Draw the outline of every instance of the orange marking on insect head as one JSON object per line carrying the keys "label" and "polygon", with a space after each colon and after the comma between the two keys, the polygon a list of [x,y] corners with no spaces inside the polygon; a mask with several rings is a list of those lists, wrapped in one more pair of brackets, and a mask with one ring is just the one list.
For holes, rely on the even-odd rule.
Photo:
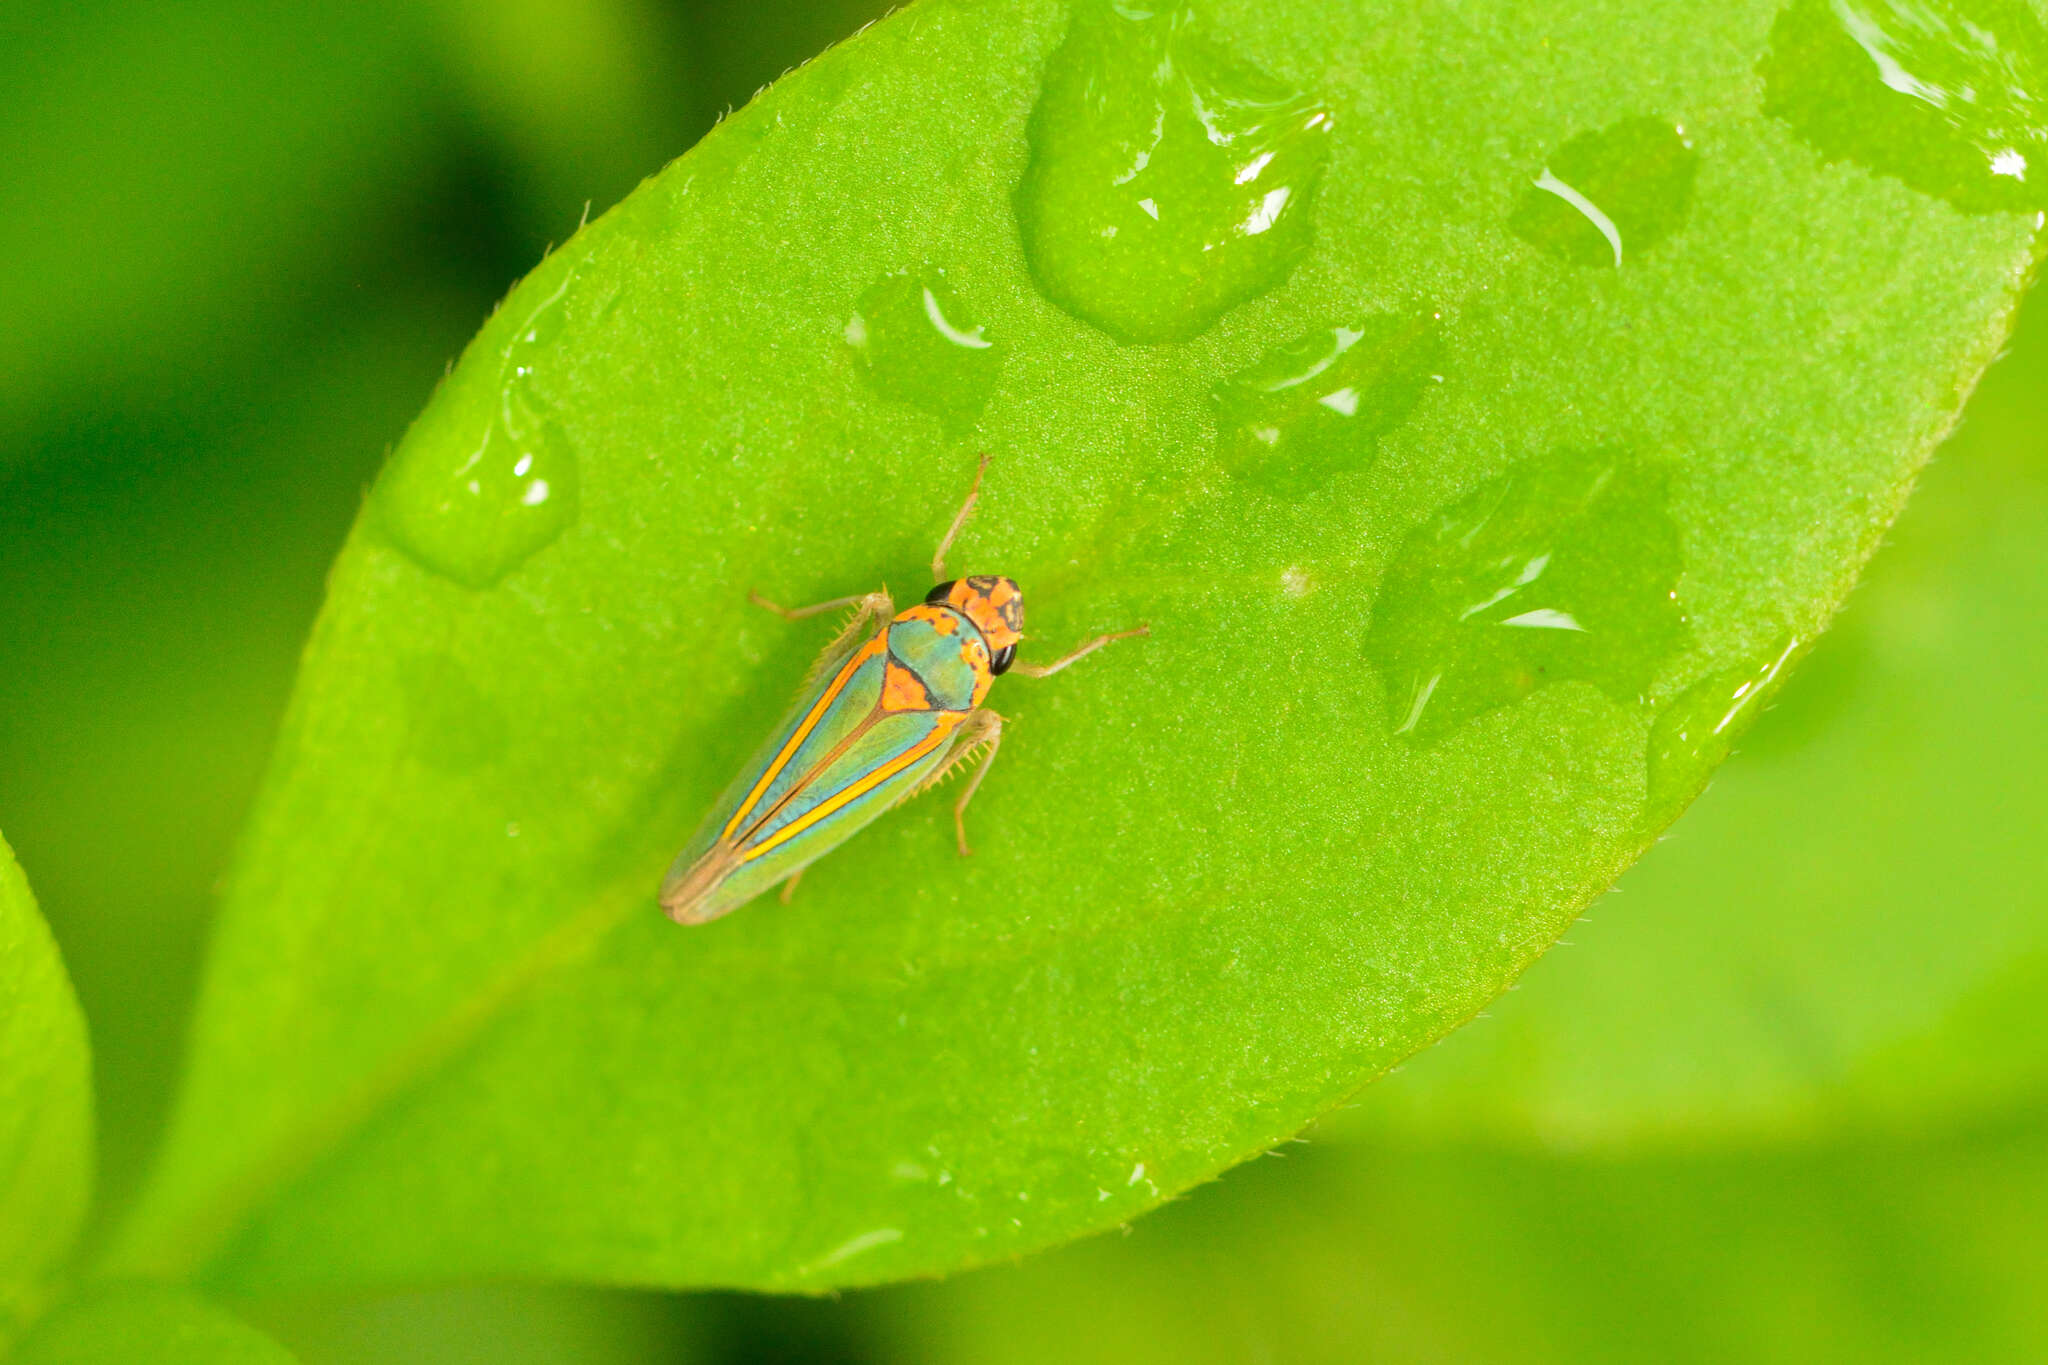
{"label": "orange marking on insect head", "polygon": [[937,634],[948,635],[957,633],[959,626],[959,617],[954,612],[936,604],[920,603],[901,611],[894,619],[895,623],[920,622],[930,626]]}
{"label": "orange marking on insect head", "polygon": [[970,706],[980,706],[992,684],[993,678],[990,655],[986,646],[979,640],[969,639],[963,642],[962,656],[973,672],[974,682]]}
{"label": "orange marking on insect head", "polygon": [[955,581],[945,600],[971,620],[987,640],[990,648],[998,650],[1014,645],[1021,639],[1023,626],[1023,607],[1021,591],[1013,580],[1006,577],[976,575]]}

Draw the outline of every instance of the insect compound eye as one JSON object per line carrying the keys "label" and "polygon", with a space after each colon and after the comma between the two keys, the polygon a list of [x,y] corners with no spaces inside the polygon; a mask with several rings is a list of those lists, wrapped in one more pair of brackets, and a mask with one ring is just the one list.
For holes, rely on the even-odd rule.
{"label": "insect compound eye", "polygon": [[990,659],[990,668],[993,675],[1002,675],[1011,667],[1017,647],[1013,644],[1005,646],[993,653]]}
{"label": "insect compound eye", "polygon": [[924,600],[927,604],[944,604],[958,580],[949,580],[938,584],[929,590]]}

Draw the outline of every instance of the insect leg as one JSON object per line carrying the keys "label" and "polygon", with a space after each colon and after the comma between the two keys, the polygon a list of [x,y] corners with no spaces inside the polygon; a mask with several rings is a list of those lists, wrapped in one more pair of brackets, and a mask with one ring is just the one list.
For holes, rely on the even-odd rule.
{"label": "insect leg", "polygon": [[869,634],[874,624],[888,621],[895,613],[892,599],[885,588],[875,593],[840,598],[802,608],[786,608],[762,598],[757,592],[750,591],[749,598],[757,604],[790,620],[799,620],[836,608],[854,604],[856,610],[843,628],[825,648],[807,675],[806,682],[815,680],[844,660]]}
{"label": "insect leg", "polygon": [[986,753],[955,804],[954,810],[958,848],[962,857],[971,856],[973,851],[967,840],[964,821],[965,811],[991,767],[999,747],[1003,723],[1001,715],[985,710],[977,713],[977,719],[986,715]]}
{"label": "insect leg", "polygon": [[750,589],[748,595],[751,602],[790,621],[798,621],[839,608],[858,604],[864,612],[870,612],[877,601],[881,604],[880,614],[886,616],[893,615],[893,606],[885,590],[878,593],[849,595],[798,608],[785,607],[771,601]]}
{"label": "insect leg", "polygon": [[1128,638],[1149,636],[1149,625],[1141,625],[1124,631],[1101,635],[1090,640],[1051,663],[1043,665],[1033,665],[1020,662],[1014,663],[1009,671],[1026,677],[1041,678],[1058,672],[1091,653],[1113,642]]}
{"label": "insect leg", "polygon": [[793,873],[782,885],[778,896],[779,902],[785,905],[790,903],[796,890],[797,886],[807,869],[800,868],[797,872]]}
{"label": "insect leg", "polygon": [[962,727],[946,757],[905,799],[930,789],[979,753],[983,754],[981,762],[955,806],[956,834],[960,853],[963,857],[973,855],[965,834],[964,812],[985,776],[999,746],[1004,720],[998,713],[984,708],[975,712]]}
{"label": "insect leg", "polygon": [[955,538],[970,516],[977,502],[981,481],[990,457],[984,452],[980,457],[975,476],[967,497],[940,542],[932,563],[932,582],[937,583],[946,581],[944,560]]}

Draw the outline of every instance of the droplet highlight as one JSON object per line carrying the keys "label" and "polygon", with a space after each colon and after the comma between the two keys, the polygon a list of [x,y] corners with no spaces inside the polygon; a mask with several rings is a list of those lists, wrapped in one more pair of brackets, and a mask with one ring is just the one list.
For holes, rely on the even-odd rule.
{"label": "droplet highlight", "polygon": [[1384,313],[1360,318],[1347,325],[1319,329],[1278,346],[1216,386],[1218,460],[1236,476],[1265,491],[1291,498],[1314,492],[1338,474],[1365,466],[1376,453],[1378,438],[1406,421],[1426,391],[1441,382],[1441,323],[1434,311],[1419,310],[1406,314]]}
{"label": "droplet highlight", "polygon": [[1509,220],[1510,231],[1548,254],[1578,266],[1618,268],[1679,230],[1690,215],[1699,157],[1683,128],[1665,120],[1632,117],[1599,131],[1580,135],[1562,144],[1525,188]]}
{"label": "droplet highlight", "polygon": [[394,541],[422,566],[471,588],[488,589],[559,536],[578,516],[579,485],[577,456],[554,417],[546,394],[547,359],[566,323],[564,301],[578,272],[568,269],[534,305],[523,302],[534,290],[520,288],[506,306],[515,320],[493,358],[466,357],[416,423],[378,483],[374,499],[376,517]]}
{"label": "droplet highlight", "polygon": [[1647,794],[1642,820],[1644,828],[1660,828],[1676,818],[1698,794],[1777,691],[1803,641],[1787,634],[1760,661],[1719,671],[1699,681],[1658,712],[1652,727],[1647,756]]}
{"label": "droplet highlight", "polygon": [[1373,606],[1365,653],[1386,684],[1388,728],[1408,739],[1434,741],[1482,714],[1559,682],[1587,681],[1621,704],[1640,705],[1658,670],[1685,641],[1688,630],[1676,588],[1682,569],[1680,536],[1668,512],[1668,477],[1663,469],[1620,451],[1562,451],[1515,467],[1439,513],[1408,537],[1389,568]]}
{"label": "droplet highlight", "polygon": [[859,358],[871,385],[883,396],[922,408],[955,430],[968,426],[986,405],[1000,375],[1003,348],[987,334],[986,326],[959,298],[942,270],[927,268],[921,271],[888,274],[864,291],[844,330],[845,340]]}
{"label": "droplet highlight", "polygon": [[1145,9],[1108,0],[1080,0],[1063,43],[1051,58],[1027,131],[1030,155],[1015,201],[1027,261],[1039,286],[1058,306],[1125,342],[1151,343],[1185,340],[1204,332],[1226,311],[1279,285],[1311,245],[1313,201],[1327,161],[1332,118],[1327,105],[1246,63],[1198,32],[1188,5]]}
{"label": "droplet highlight", "polygon": [[2015,0],[1796,0],[1777,17],[1760,70],[1766,84],[1764,111],[1785,120],[1827,161],[1851,161],[1971,212],[2038,211],[2048,207],[2048,33],[2030,7]]}

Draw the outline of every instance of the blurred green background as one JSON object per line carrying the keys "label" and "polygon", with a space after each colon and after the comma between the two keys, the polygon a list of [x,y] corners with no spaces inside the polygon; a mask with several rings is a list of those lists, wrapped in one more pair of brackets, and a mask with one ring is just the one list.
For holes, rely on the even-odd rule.
{"label": "blurred green background", "polygon": [[[2048,816],[2048,315],[2037,291],[2008,358],[1994,368],[1851,607],[1696,810],[1510,997],[1297,1144],[1111,1237],[1008,1268],[822,1302],[498,1285],[359,1300],[238,1305],[311,1361],[2048,1360],[2048,1049],[2048,903],[2040,884]],[[381,458],[493,302],[524,269],[769,80],[882,12],[862,0],[430,0],[335,7],[22,0],[0,10],[0,247],[11,261],[0,337],[0,816],[60,940],[93,1027],[103,1145],[102,1221],[133,1188],[170,1094],[212,892],[251,796],[332,556]]]}

